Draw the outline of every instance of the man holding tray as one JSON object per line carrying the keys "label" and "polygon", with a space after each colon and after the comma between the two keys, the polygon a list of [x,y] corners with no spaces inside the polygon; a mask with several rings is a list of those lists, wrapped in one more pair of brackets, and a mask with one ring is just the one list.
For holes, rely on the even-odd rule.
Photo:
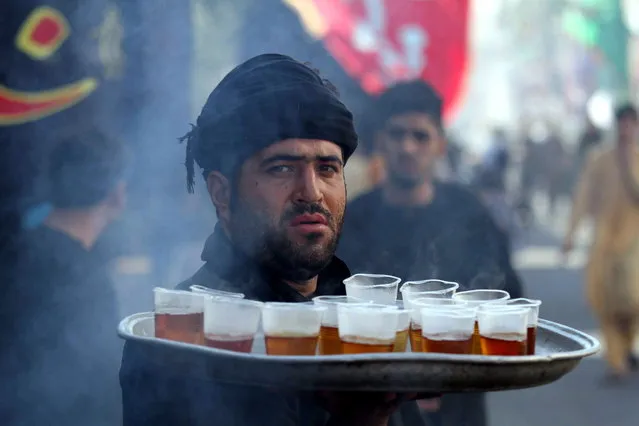
{"label": "man holding tray", "polygon": [[[310,68],[286,56],[268,53],[255,57],[232,70],[211,93],[193,129],[185,138],[188,189],[193,190],[196,163],[201,169],[219,221],[205,245],[201,258],[207,263],[192,278],[177,287],[183,290],[194,284],[245,294],[246,298],[264,301],[305,302],[318,295],[340,295],[346,293],[342,281],[351,274],[346,265],[334,256],[345,210],[346,192],[343,168],[358,144],[351,113],[339,100],[334,88]],[[222,384],[204,380],[197,381],[176,376],[147,365],[126,345],[120,374],[123,393],[124,426],[163,425],[376,425],[422,425],[415,403],[406,403],[389,419],[402,400],[395,395],[363,394],[314,394]]]}
{"label": "man holding tray", "polygon": [[[397,84],[378,97],[372,109],[375,140],[375,149],[385,161],[387,177],[378,187],[354,200],[349,206],[338,253],[355,272],[395,274],[407,281],[434,278],[458,282],[461,289],[480,288],[496,288],[507,290],[513,298],[521,297],[522,289],[518,278],[510,263],[506,237],[493,222],[488,212],[470,191],[458,184],[439,182],[435,179],[436,164],[446,153],[446,142],[442,120],[442,99],[429,84],[422,81],[411,81]],[[480,426],[486,424],[483,394],[468,394],[443,396],[441,411],[430,416],[432,421],[452,426]]]}

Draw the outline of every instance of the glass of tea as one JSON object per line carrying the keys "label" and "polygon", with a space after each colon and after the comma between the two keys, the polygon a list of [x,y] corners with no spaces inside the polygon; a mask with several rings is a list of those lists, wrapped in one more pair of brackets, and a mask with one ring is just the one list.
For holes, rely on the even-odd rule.
{"label": "glass of tea", "polygon": [[410,327],[411,319],[411,310],[404,307],[404,302],[401,300],[396,301],[396,305],[399,311],[397,323],[396,337],[393,348],[393,352],[406,352]]}
{"label": "glass of tea", "polygon": [[[411,317],[409,334],[412,352],[421,352],[423,348],[422,339],[422,320],[421,311],[423,308],[434,307],[451,307],[457,305],[465,305],[464,302],[448,298],[443,298],[438,295],[431,297],[422,297],[414,299],[410,302],[410,312]],[[405,305],[407,302],[405,299],[404,301]]]}
{"label": "glass of tea", "polygon": [[[476,290],[470,290],[456,293],[452,296],[454,300],[462,301],[473,307],[478,307],[484,304],[505,304],[510,297],[509,293],[503,290],[481,289]],[[475,331],[473,335],[473,354],[482,354],[479,331],[479,325],[477,320],[475,323]]]}
{"label": "glass of tea", "polygon": [[266,351],[268,355],[315,355],[323,316],[327,307],[304,303],[285,303],[269,302],[264,304],[262,311],[262,325],[265,337]]}
{"label": "glass of tea", "polygon": [[401,311],[395,306],[376,304],[340,304],[338,308],[338,326],[340,339],[342,343],[342,350],[344,354],[375,353],[392,352],[396,339],[398,318]]}
{"label": "glass of tea", "polygon": [[529,309],[523,308],[508,307],[496,305],[482,305],[477,312],[477,317],[479,324],[479,330],[482,355],[519,356],[527,355],[527,330]]}
{"label": "glass of tea", "polygon": [[323,306],[327,309],[323,314],[318,345],[320,355],[333,355],[342,354],[342,349],[338,329],[338,323],[337,308],[339,304],[348,303],[367,303],[366,301],[349,296],[318,296],[313,299],[313,303],[319,306]]}
{"label": "glass of tea", "polygon": [[206,346],[214,348],[238,352],[251,353],[254,337],[258,331],[263,303],[239,298],[208,297],[204,305],[204,341]]}
{"label": "glass of tea", "polygon": [[474,327],[477,312],[477,308],[472,308],[462,305],[451,305],[447,306],[439,305],[433,305],[421,308],[422,338],[422,351],[429,353],[472,354],[472,347]]}
{"label": "glass of tea", "polygon": [[204,344],[203,327],[203,316],[205,300],[210,297],[200,293],[194,293],[190,291],[174,290],[166,289],[158,287],[154,289],[154,305],[155,337],[160,338],[194,344]]}
{"label": "glass of tea", "polygon": [[543,303],[539,300],[521,298],[516,299],[509,299],[506,304],[508,306],[520,307],[529,309],[527,329],[527,355],[534,355],[536,348],[536,337],[540,306]]}
{"label": "glass of tea", "polygon": [[238,293],[219,290],[211,289],[207,287],[198,285],[193,285],[189,287],[192,292],[206,294],[212,296],[234,298],[238,298],[242,299],[246,296],[242,293]]}
{"label": "glass of tea", "polygon": [[376,304],[390,305],[394,306],[397,299],[398,286],[401,279],[397,277],[388,275],[368,274],[356,274],[342,281],[345,286],[347,295],[372,302]]}

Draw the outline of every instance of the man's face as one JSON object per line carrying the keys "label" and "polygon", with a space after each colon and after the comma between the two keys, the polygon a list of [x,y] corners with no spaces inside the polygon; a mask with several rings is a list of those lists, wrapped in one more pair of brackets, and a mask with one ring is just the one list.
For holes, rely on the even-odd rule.
{"label": "man's face", "polygon": [[639,134],[639,125],[638,120],[631,116],[625,116],[620,119],[617,124],[618,128],[618,133],[621,140],[627,142],[636,142]]}
{"label": "man's face", "polygon": [[377,147],[384,159],[387,166],[389,180],[397,186],[409,189],[415,187],[432,178],[437,161],[440,156],[444,154],[446,142],[438,125],[426,113],[407,113],[397,115],[388,120],[385,127],[377,135]]}
{"label": "man's face", "polygon": [[328,265],[334,255],[343,221],[346,199],[346,189],[343,171],[343,156],[341,148],[332,142],[316,140],[290,139],[271,145],[250,158],[243,165],[232,193],[229,221],[229,229],[233,242],[260,263],[274,270],[283,278],[298,281],[312,278]]}

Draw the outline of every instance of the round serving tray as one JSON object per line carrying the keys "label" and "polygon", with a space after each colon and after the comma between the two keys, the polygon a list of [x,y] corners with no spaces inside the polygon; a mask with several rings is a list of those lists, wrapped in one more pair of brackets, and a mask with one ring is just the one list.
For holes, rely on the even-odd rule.
{"label": "round serving tray", "polygon": [[560,324],[540,319],[537,332],[536,355],[515,357],[416,353],[399,353],[320,356],[271,356],[263,354],[263,345],[256,343],[262,339],[257,338],[253,353],[245,354],[154,338],[154,313],[140,313],[125,318],[119,325],[119,335],[127,341],[127,351],[133,352],[148,364],[180,375],[238,384],[306,390],[345,390],[411,392],[480,392],[520,389],[544,385],[557,380],[575,368],[582,358],[598,353],[600,345],[596,339],[582,332]]}

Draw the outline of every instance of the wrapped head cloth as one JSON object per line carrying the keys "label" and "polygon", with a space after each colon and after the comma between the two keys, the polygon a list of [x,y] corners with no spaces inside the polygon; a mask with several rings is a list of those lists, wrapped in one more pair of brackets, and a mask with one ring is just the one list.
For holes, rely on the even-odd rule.
{"label": "wrapped head cloth", "polygon": [[205,179],[211,171],[219,171],[227,175],[233,174],[244,161],[257,152],[279,141],[293,138],[327,140],[341,146],[345,162],[357,147],[357,136],[354,129],[352,114],[339,99],[334,89],[311,68],[287,56],[278,54],[264,54],[255,57],[236,67],[220,82],[210,95],[190,133],[180,140],[187,140],[186,154],[187,184],[189,191],[193,190],[194,162],[202,169]]}

